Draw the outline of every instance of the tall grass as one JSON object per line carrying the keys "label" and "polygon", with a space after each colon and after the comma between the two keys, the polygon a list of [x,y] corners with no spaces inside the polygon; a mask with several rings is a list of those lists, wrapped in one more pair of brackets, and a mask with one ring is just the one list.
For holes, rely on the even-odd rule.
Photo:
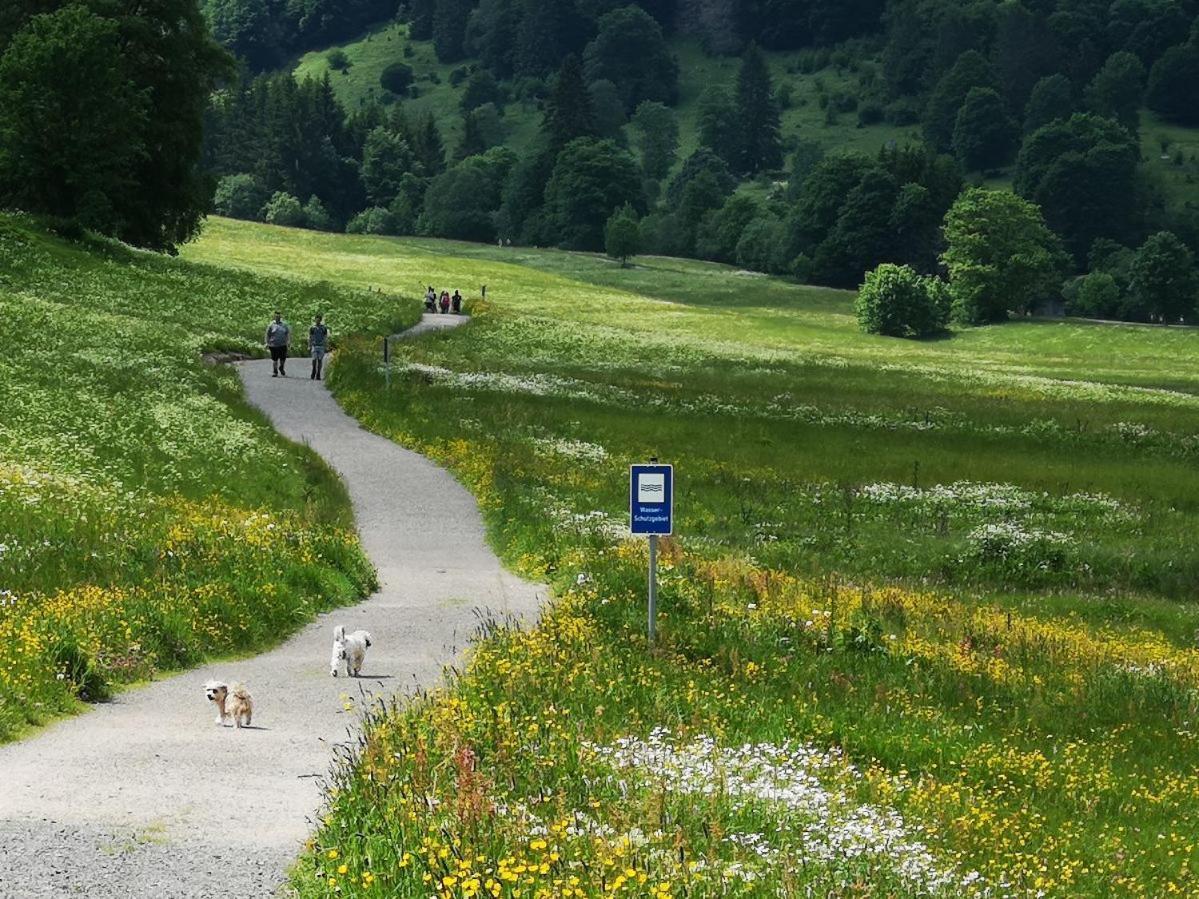
{"label": "tall grass", "polygon": [[[534,630],[488,629],[448,688],[411,706],[376,711],[360,748],[335,771],[326,815],[293,880],[302,896],[1195,895],[1199,680],[1195,475],[1195,332],[1031,322],[958,333],[941,342],[916,344],[867,338],[854,331],[844,296],[755,279],[750,297],[737,290],[744,277],[723,268],[653,260],[628,275],[594,257],[502,252],[443,243],[324,239],[221,223],[197,253],[222,252],[247,268],[293,258],[312,275],[366,283],[488,284],[489,303],[469,328],[401,346],[388,390],[373,345],[352,342],[333,375],[338,399],[371,428],[446,463],[480,499],[495,545],[514,568],[554,583],[558,599]],[[664,546],[659,644],[644,642],[645,544],[625,538],[627,464],[654,456],[677,464],[678,537]]]}
{"label": "tall grass", "polygon": [[374,577],[357,544],[347,497],[333,474],[309,451],[284,442],[242,400],[236,373],[201,361],[209,350],[258,354],[262,329],[275,308],[283,309],[297,326],[321,310],[338,330],[377,330],[416,315],[415,305],[365,291],[337,289],[311,280],[255,277],[139,254],[107,243],[69,244],[49,237],[31,219],[0,217],[0,315],[10,336],[0,360],[0,624],[0,741],[77,706],[80,700],[100,700],[122,683],[197,662],[210,653],[226,654],[265,646],[319,610],[364,594]]}

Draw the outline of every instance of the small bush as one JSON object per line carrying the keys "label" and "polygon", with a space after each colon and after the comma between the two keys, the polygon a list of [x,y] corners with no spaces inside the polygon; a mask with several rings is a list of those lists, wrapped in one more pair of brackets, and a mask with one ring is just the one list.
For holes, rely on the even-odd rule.
{"label": "small bush", "polygon": [[276,192],[261,210],[261,219],[269,224],[289,227],[302,227],[305,223],[305,219],[303,206],[297,198],[285,192]]}
{"label": "small bush", "polygon": [[944,331],[949,319],[950,301],[947,286],[937,278],[922,276],[907,266],[884,263],[868,274],[859,292],[855,307],[861,329],[868,333],[899,337],[924,337]]}
{"label": "small bush", "polygon": [[467,80],[473,70],[469,67],[465,66],[460,66],[451,71],[448,79],[449,83],[452,87],[458,87]]}
{"label": "small bush", "polygon": [[397,61],[387,66],[380,75],[380,83],[383,88],[396,95],[405,94],[414,82],[414,71],[411,66]]}
{"label": "small bush", "polygon": [[393,216],[387,209],[379,207],[372,207],[354,216],[346,226],[346,232],[350,234],[381,235],[389,235],[395,233]]}
{"label": "small bush", "polygon": [[215,192],[213,204],[214,210],[219,215],[246,220],[252,220],[258,217],[268,198],[266,190],[262,186],[252,175],[245,173],[226,176],[220,179]]}
{"label": "small bush", "polygon": [[921,111],[920,104],[912,97],[903,97],[894,101],[887,106],[885,115],[887,121],[896,126],[906,126],[915,124],[920,121]]}
{"label": "small bush", "polygon": [[865,102],[859,107],[858,114],[858,121],[860,126],[869,126],[878,124],[884,120],[885,113],[882,105],[876,101],[871,100]]}
{"label": "small bush", "polygon": [[346,72],[351,68],[352,63],[344,50],[338,48],[329,52],[326,58],[329,66],[333,71]]}

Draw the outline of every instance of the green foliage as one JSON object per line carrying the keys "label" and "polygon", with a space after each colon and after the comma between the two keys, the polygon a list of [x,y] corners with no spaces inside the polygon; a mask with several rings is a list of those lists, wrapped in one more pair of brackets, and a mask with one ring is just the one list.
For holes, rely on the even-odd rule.
{"label": "green foliage", "polygon": [[467,21],[473,7],[473,0],[435,0],[432,30],[432,37],[438,60],[443,63],[454,63],[464,58]]}
{"label": "green foliage", "polygon": [[480,106],[489,103],[499,106],[504,102],[504,94],[502,89],[492,73],[485,69],[477,69],[469,76],[461,97],[459,107],[463,114],[467,114]]}
{"label": "green foliage", "polygon": [[327,60],[329,67],[334,71],[345,73],[352,67],[352,63],[345,51],[340,48],[335,48],[328,53]]}
{"label": "green foliage", "polygon": [[668,106],[656,101],[644,101],[638,107],[631,121],[632,127],[638,136],[637,145],[641,156],[642,166],[648,177],[656,179],[664,179],[676,161],[679,143],[679,125],[677,115]]}
{"label": "green foliage", "polygon": [[782,164],[780,111],[774,92],[772,80],[763,55],[752,43],[743,57],[736,88],[736,120],[734,169],[742,174],[753,175],[763,170],[778,169]]}
{"label": "green foliage", "polygon": [[679,207],[683,202],[684,194],[689,184],[697,178],[705,174],[710,175],[716,194],[713,198],[713,208],[721,203],[729,195],[733,193],[737,183],[723,160],[709,149],[701,147],[686,159],[680,169],[668,184],[666,192],[666,202],[669,207]]}
{"label": "green foliage", "polygon": [[545,144],[555,156],[566,146],[577,139],[587,137],[598,137],[598,131],[589,93],[583,75],[583,69],[577,57],[571,56],[566,59],[556,77],[549,95],[546,100],[541,131]]}
{"label": "green foliage", "polygon": [[942,152],[950,150],[958,114],[971,90],[979,87],[995,89],[998,85],[992,68],[981,54],[973,50],[968,50],[959,57],[952,67],[938,82],[929,98],[924,120],[924,132],[927,140]]}
{"label": "green foliage", "polygon": [[515,163],[513,153],[503,148],[496,148],[481,156],[471,156],[432,180],[427,190],[420,225],[422,231],[456,239],[491,243],[496,237],[495,211],[499,206],[504,182]]}
{"label": "green foliage", "polygon": [[330,214],[318,197],[312,195],[303,208],[304,227],[318,231],[334,231],[334,223]]}
{"label": "green foliage", "polygon": [[698,102],[698,135],[701,146],[718,156],[730,168],[736,164],[739,152],[740,138],[738,131],[738,115],[736,107],[730,94],[722,86],[713,84],[705,89]]}
{"label": "green foliage", "polygon": [[948,324],[950,311],[949,292],[944,282],[934,277],[921,276],[907,266],[886,263],[867,273],[854,304],[859,326],[866,333],[897,337],[926,337],[944,331]]}
{"label": "green foliage", "polygon": [[1085,97],[1089,109],[1098,115],[1115,120],[1132,133],[1139,131],[1139,115],[1146,82],[1146,70],[1140,59],[1130,52],[1121,51],[1111,55],[1087,87]]}
{"label": "green foliage", "polygon": [[1068,314],[1097,319],[1115,319],[1123,313],[1123,298],[1121,290],[1115,278],[1106,272],[1093,271],[1068,283],[1068,287],[1063,292],[1067,301],[1066,310]]}
{"label": "green foliage", "polygon": [[695,253],[702,258],[728,263],[737,262],[737,250],[746,228],[762,214],[760,203],[752,197],[742,194],[733,194],[725,203],[702,220],[697,235]]}
{"label": "green foliage", "polygon": [[1026,138],[1018,156],[1014,181],[1016,192],[1040,205],[1050,227],[1061,236],[1076,260],[1081,263],[1097,237],[1131,241],[1139,236],[1143,214],[1144,194],[1139,185],[1137,170],[1140,149],[1131,134],[1116,122],[1089,114],[1076,114],[1068,120],[1054,122],[1041,128]]}
{"label": "green foliage", "polygon": [[961,195],[947,214],[945,225],[945,250],[941,258],[949,274],[954,319],[964,324],[978,325],[1006,320],[1010,311],[1027,313],[1056,293],[1066,263],[1058,239],[1046,226],[1040,210],[1033,204],[1011,193],[971,188]]}
{"label": "green foliage", "polygon": [[213,38],[254,70],[261,71],[280,62],[282,38],[280,26],[267,0],[204,0],[202,8],[211,29]]}
{"label": "green foliage", "polygon": [[1015,152],[1018,135],[1017,126],[1009,117],[1003,100],[997,92],[989,88],[971,88],[957,116],[952,142],[954,153],[965,171],[984,171],[997,168],[1010,161]]}
{"label": "green foliage", "polygon": [[14,16],[15,35],[0,42],[0,201],[34,211],[77,220],[80,224],[138,246],[169,251],[194,236],[211,201],[213,184],[200,167],[202,118],[209,95],[218,78],[229,74],[229,59],[210,37],[195,0],[162,0],[157,4],[99,8],[110,15],[90,12],[85,6],[72,4],[41,17]]}
{"label": "green foliage", "polygon": [[567,146],[559,156],[545,191],[547,212],[553,224],[559,245],[565,248],[599,251],[603,249],[604,227],[612,212],[628,204],[637,209],[644,208],[640,170],[632,156],[613,142],[581,138]]}
{"label": "green foliage", "polygon": [[258,217],[268,197],[262,185],[250,174],[243,173],[224,177],[218,183],[214,197],[214,210],[221,215],[235,218],[251,220]]}
{"label": "green foliage", "polygon": [[1059,73],[1043,78],[1034,86],[1025,110],[1023,129],[1025,134],[1032,133],[1043,126],[1062,119],[1068,119],[1075,110],[1072,85],[1066,76]]}
{"label": "green foliage", "polygon": [[596,38],[587,45],[583,58],[587,79],[591,81],[606,79],[616,85],[627,112],[632,112],[643,100],[654,100],[673,105],[678,96],[678,66],[664,37],[661,26],[640,7],[631,5],[615,9],[600,17]]}
{"label": "green foliage", "polygon": [[629,122],[625,107],[616,85],[604,78],[590,83],[588,90],[597,131],[599,137],[613,140],[624,146],[627,142],[623,127]]}
{"label": "green foliage", "polygon": [[607,223],[605,229],[605,252],[609,257],[619,260],[622,266],[626,265],[629,258],[637,254],[640,249],[640,228],[637,214],[631,205],[626,204],[614,213]]}
{"label": "green foliage", "polygon": [[386,206],[394,200],[398,193],[401,181],[406,174],[413,173],[417,166],[414,154],[403,136],[381,126],[370,131],[365,142],[363,152],[362,179],[369,200],[376,206]]}
{"label": "green foliage", "polygon": [[414,71],[410,65],[402,62],[395,62],[388,65],[380,75],[380,84],[382,88],[398,96],[406,95],[414,80]]}
{"label": "green foliage", "polygon": [[275,193],[262,208],[260,216],[265,223],[287,227],[302,227],[305,223],[304,207],[296,197],[281,191]]}
{"label": "green foliage", "polygon": [[1172,47],[1154,63],[1150,72],[1146,97],[1146,105],[1165,119],[1187,125],[1199,125],[1199,108],[1194,101],[1199,92],[1199,49],[1189,44]]}
{"label": "green foliage", "polygon": [[396,224],[394,218],[388,209],[377,207],[371,207],[355,215],[347,224],[345,233],[352,234],[375,235],[388,235],[396,233]]}
{"label": "green foliage", "polygon": [[1130,294],[1135,314],[1147,320],[1173,324],[1195,318],[1199,280],[1191,251],[1171,232],[1159,232],[1150,236],[1137,252],[1130,269]]}

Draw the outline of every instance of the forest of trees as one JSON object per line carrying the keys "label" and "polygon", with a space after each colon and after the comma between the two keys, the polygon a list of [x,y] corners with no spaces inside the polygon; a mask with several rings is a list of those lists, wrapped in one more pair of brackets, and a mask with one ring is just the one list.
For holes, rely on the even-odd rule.
{"label": "forest of trees", "polygon": [[[1026,310],[1063,303],[1078,314],[1146,320],[1169,318],[1134,285],[1131,262],[1164,233],[1180,248],[1175,264],[1199,249],[1199,218],[1184,204],[1171,202],[1146,169],[1138,130],[1142,105],[1177,125],[1199,124],[1199,0],[838,0],[411,0],[379,14],[399,16],[462,79],[461,140],[446,147],[432,118],[408,114],[404,98],[415,89],[412,69],[400,58],[384,73],[382,98],[348,113],[337,105],[330,83],[294,84],[288,76],[251,74],[269,57],[251,54],[222,32],[214,11],[261,9],[280,48],[308,47],[315,39],[296,23],[319,21],[321,0],[272,7],[267,0],[206,0],[218,34],[249,63],[241,81],[218,94],[209,114],[206,162],[222,178],[215,207],[225,214],[312,227],[604,250],[610,234],[618,234],[622,260],[637,252],[700,257],[832,286],[855,287],[881,262],[907,266],[916,274],[946,274],[946,216],[970,181],[1002,172],[1018,196],[1032,204],[1059,246],[1053,277],[1035,282],[1042,294],[1020,304]],[[832,68],[856,76],[857,90],[828,96],[829,116],[855,115],[862,124],[918,125],[924,140],[870,155],[827,149],[805,134],[784,134],[781,122],[790,94],[777,83],[763,51],[789,51],[800,73]],[[708,53],[739,56],[736,78],[708,86],[698,104],[699,148],[680,160],[679,69],[669,39],[679,33],[697,35]],[[537,142],[519,156],[503,147],[503,108],[517,96],[536,99],[543,119]]]}
{"label": "forest of trees", "polygon": [[[1003,313],[1060,305],[1082,315],[1152,321],[1196,319],[1194,254],[1199,248],[1199,215],[1164,188],[1142,152],[1141,111],[1146,106],[1168,124],[1199,127],[1199,0],[533,0],[145,0],[14,0],[0,8],[0,201],[68,219],[140,245],[168,250],[195,234],[204,211],[301,227],[382,234],[416,234],[603,251],[624,261],[640,252],[691,256],[851,289],[883,263],[942,278],[953,273],[953,224],[1000,208],[977,199],[964,205],[967,188],[993,178],[1027,206],[1001,220],[1031,233],[1040,267],[1023,289],[1033,291]],[[451,70],[461,119],[451,144],[433,116],[411,112],[409,98],[424,88],[400,48],[368,101],[349,111],[339,103],[329,77],[297,83],[288,60],[397,18]],[[836,72],[838,87],[818,92],[826,120],[903,126],[921,135],[864,155],[782,126],[795,78]],[[707,54],[736,57],[735,75],[708,85],[693,107],[699,144],[681,159],[680,70],[672,38],[695,35]],[[538,138],[518,154],[504,145],[505,114],[514,103],[540,110]],[[960,320],[994,320],[972,299],[953,298]],[[926,284],[888,271],[878,284]],[[340,50],[328,53],[334,70],[349,63]]]}

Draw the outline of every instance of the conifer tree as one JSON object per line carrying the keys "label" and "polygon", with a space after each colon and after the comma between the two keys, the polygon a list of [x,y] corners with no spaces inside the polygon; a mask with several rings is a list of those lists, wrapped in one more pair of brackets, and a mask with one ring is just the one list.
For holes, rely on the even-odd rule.
{"label": "conifer tree", "polygon": [[550,96],[546,99],[542,131],[546,144],[554,155],[573,140],[582,137],[597,137],[598,133],[590,97],[584,78],[581,63],[577,57],[571,55],[564,62],[556,78]]}
{"label": "conifer tree", "polygon": [[433,34],[434,48],[439,61],[443,63],[457,62],[465,57],[465,40],[467,23],[472,7],[472,0],[436,0],[433,22]]}
{"label": "conifer tree", "polygon": [[755,174],[763,170],[777,168],[782,165],[779,106],[774,95],[771,77],[764,57],[756,45],[751,43],[745,54],[738,78],[736,95],[738,130],[735,143],[736,149],[735,168],[746,174]]}

